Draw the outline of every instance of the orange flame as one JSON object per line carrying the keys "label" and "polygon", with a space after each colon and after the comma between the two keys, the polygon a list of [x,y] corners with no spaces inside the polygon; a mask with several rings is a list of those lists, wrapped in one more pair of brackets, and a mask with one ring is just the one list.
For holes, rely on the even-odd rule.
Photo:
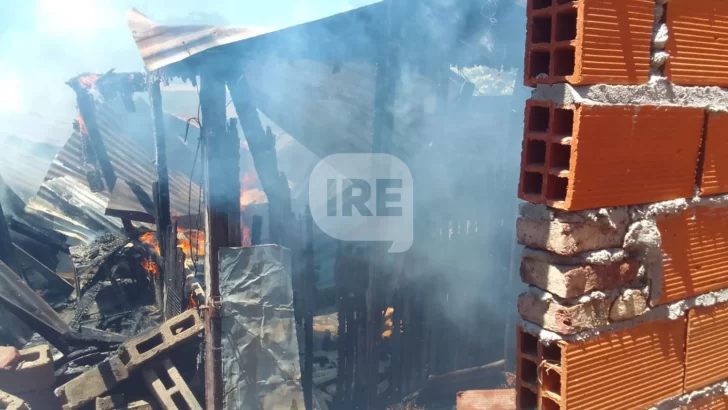
{"label": "orange flame", "polygon": [[90,75],[81,76],[78,80],[81,87],[87,89],[91,89],[95,88],[95,84],[99,77],[98,75],[94,74],[88,74]]}
{"label": "orange flame", "polygon": [[[205,235],[203,231],[192,230],[186,231],[178,227],[177,232],[177,240],[178,246],[188,258],[193,256],[205,256]],[[160,254],[160,250],[155,231],[149,231],[141,235],[139,239],[143,242],[153,247],[156,252]]]}
{"label": "orange flame", "polygon": [[145,258],[142,262],[142,267],[151,275],[155,277],[159,276],[159,270],[157,264],[149,258]]}
{"label": "orange flame", "polygon": [[246,222],[249,220],[246,210],[247,205],[250,201],[246,194],[252,189],[259,189],[260,184],[257,175],[256,171],[246,171],[241,176],[240,206],[241,222],[242,246],[246,247],[252,245],[252,240],[250,228]]}
{"label": "orange flame", "polygon": [[160,249],[156,236],[156,232],[152,231],[148,231],[141,235],[139,239],[143,242],[153,247],[155,251],[159,254],[160,253]]}

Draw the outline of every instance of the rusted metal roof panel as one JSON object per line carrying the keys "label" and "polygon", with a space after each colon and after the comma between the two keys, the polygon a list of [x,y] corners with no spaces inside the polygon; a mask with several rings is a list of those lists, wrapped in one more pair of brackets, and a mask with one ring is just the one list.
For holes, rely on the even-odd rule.
{"label": "rusted metal roof panel", "polygon": [[296,38],[300,39],[301,29],[315,31],[320,38],[321,29],[326,29],[330,23],[336,24],[341,18],[331,20],[331,17],[350,15],[359,11],[380,1],[364,0],[362,7],[351,11],[341,10],[335,10],[326,15],[318,16],[310,21],[276,30],[260,27],[232,27],[193,25],[170,26],[157,24],[136,9],[129,10],[127,14],[128,25],[147,69],[153,71],[173,64],[210,49],[221,46],[236,43],[255,38],[264,38],[266,34],[275,33],[274,43],[278,45],[285,44],[295,48],[299,48],[295,43]]}

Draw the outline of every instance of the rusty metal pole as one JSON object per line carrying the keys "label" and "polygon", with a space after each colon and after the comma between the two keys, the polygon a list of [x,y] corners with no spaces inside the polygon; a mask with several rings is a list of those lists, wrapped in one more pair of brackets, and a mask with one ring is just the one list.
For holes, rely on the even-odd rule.
{"label": "rusty metal pole", "polygon": [[221,333],[219,266],[219,248],[229,246],[228,224],[229,206],[226,202],[228,195],[225,184],[227,167],[223,159],[232,157],[224,154],[227,129],[225,105],[226,91],[223,75],[213,64],[201,67],[200,78],[200,101],[202,117],[203,158],[205,203],[206,214],[205,223],[205,272],[207,296],[205,323],[205,398],[207,410],[220,410],[222,406],[223,387],[222,380]]}

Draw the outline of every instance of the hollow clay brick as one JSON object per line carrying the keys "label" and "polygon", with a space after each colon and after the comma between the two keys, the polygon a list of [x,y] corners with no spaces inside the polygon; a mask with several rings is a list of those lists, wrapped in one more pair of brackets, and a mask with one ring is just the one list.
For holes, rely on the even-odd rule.
{"label": "hollow clay brick", "polygon": [[611,290],[627,284],[635,280],[638,272],[639,263],[635,260],[627,260],[606,265],[569,265],[555,264],[528,258],[524,258],[521,263],[520,273],[521,279],[524,283],[538,287],[562,298],[572,298],[596,290]]}
{"label": "hollow clay brick", "polygon": [[728,158],[728,113],[718,112],[713,112],[708,115],[707,124],[707,128],[705,133],[704,150],[701,173],[699,177],[700,196],[707,196],[728,193],[728,161],[725,160]]}
{"label": "hollow clay brick", "polygon": [[528,13],[525,73],[525,84],[532,87],[539,83],[552,83],[567,82],[578,85],[597,84],[639,84],[648,82],[649,75],[655,2],[651,0],[611,1],[589,0],[569,1],[553,0],[528,0]]}
{"label": "hollow clay brick", "polygon": [[685,382],[685,391],[693,391],[724,380],[728,379],[728,334],[728,303],[716,306],[695,308],[688,312],[688,325],[686,351]]}
{"label": "hollow clay brick", "polygon": [[0,409],[7,410],[30,410],[30,407],[21,399],[15,396],[5,392],[0,391]]}
{"label": "hollow clay brick", "polygon": [[683,372],[686,319],[682,317],[676,320],[662,320],[647,322],[619,331],[606,333],[598,337],[579,342],[556,341],[548,345],[541,344],[536,337],[525,332],[519,327],[517,332],[517,408],[600,410],[609,409],[641,410],[683,393]]}
{"label": "hollow clay brick", "polygon": [[515,389],[494,389],[492,390],[476,390],[464,391],[457,393],[456,400],[456,410],[512,410],[516,407],[515,398]]}
{"label": "hollow clay brick", "polygon": [[59,387],[55,391],[55,395],[60,398],[63,405],[63,410],[75,410],[84,406],[89,403],[94,402],[96,398],[104,394],[129,377],[129,373],[124,363],[120,360],[118,356],[114,355],[74,379]]}
{"label": "hollow clay brick", "polygon": [[697,207],[684,211],[680,214],[657,218],[657,225],[661,236],[663,260],[660,299],[658,303],[662,304],[688,298],[728,287],[728,216],[728,208]]}
{"label": "hollow clay brick", "polygon": [[570,211],[641,204],[692,197],[705,116],[703,109],[688,107],[632,106],[598,106],[578,105],[558,108],[552,103],[529,101],[526,107],[526,124],[521,163],[521,174],[519,186],[519,197],[524,200]]}
{"label": "hollow clay brick", "polygon": [[728,35],[728,3],[722,0],[702,0],[697,2],[683,1],[671,1],[666,8],[666,22],[668,30],[668,38],[665,50],[670,54],[665,67],[665,74],[671,82],[681,85],[712,85],[724,87],[728,86],[728,71],[724,70],[728,62],[728,43],[724,42]]}

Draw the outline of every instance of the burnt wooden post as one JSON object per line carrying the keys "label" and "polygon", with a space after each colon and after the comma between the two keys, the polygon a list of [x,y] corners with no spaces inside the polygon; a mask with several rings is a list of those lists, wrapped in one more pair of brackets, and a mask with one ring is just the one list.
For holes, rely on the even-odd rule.
{"label": "burnt wooden post", "polygon": [[106,149],[96,121],[96,116],[93,98],[80,82],[80,76],[68,81],[67,84],[75,91],[77,98],[77,105],[82,118],[90,141],[94,151],[103,175],[107,190],[111,193],[116,183],[116,175]]}
{"label": "burnt wooden post", "polygon": [[203,158],[205,203],[206,210],[205,229],[206,238],[205,271],[207,297],[205,321],[205,386],[206,408],[210,410],[222,408],[223,387],[222,382],[221,334],[219,265],[219,248],[230,246],[228,228],[229,206],[226,202],[229,196],[224,183],[228,177],[224,174],[228,168],[224,162],[231,157],[225,154],[227,132],[225,102],[226,96],[225,83],[221,72],[215,68],[215,63],[201,67],[200,78],[200,100],[202,119],[202,134],[204,150]]}
{"label": "burnt wooden post", "polygon": [[302,377],[304,393],[305,409],[313,409],[312,399],[313,395],[313,360],[314,356],[313,349],[313,321],[315,306],[315,283],[314,262],[313,239],[313,220],[309,206],[308,206],[304,215],[305,221],[305,240],[303,272],[304,312],[304,346],[305,350],[304,354],[305,360]]}
{"label": "burnt wooden post", "polygon": [[[393,149],[395,88],[400,75],[400,42],[401,21],[407,1],[401,0],[386,0],[386,14],[379,41],[380,53],[377,64],[372,149],[372,153],[392,153]],[[386,307],[381,287],[383,262],[386,258],[386,249],[380,242],[372,245],[369,263],[369,285],[367,291],[367,320],[366,345],[367,369],[366,378],[367,398],[367,408],[378,407],[379,364],[380,348],[383,324],[383,312]]]}
{"label": "burnt wooden post", "polygon": [[241,191],[240,176],[240,141],[237,128],[237,118],[230,118],[228,122],[225,142],[227,146],[225,152],[229,157],[225,162],[227,167],[226,176],[226,182],[228,197],[228,206],[229,246],[242,246],[243,242],[242,238],[240,202]]}
{"label": "burnt wooden post", "polygon": [[15,252],[15,248],[11,239],[6,219],[3,210],[1,203],[0,206],[0,261],[4,262],[4,263],[27,283],[28,281],[24,274]]}
{"label": "burnt wooden post", "polygon": [[277,155],[275,148],[275,138],[270,129],[264,130],[261,123],[253,97],[242,69],[233,69],[230,74],[227,81],[228,88],[249,147],[260,182],[267,197],[269,206],[269,220],[270,242],[291,248],[287,232],[291,229],[292,219],[290,191],[287,179],[278,169]]}
{"label": "burnt wooden post", "polygon": [[155,161],[157,169],[158,199],[156,214],[157,235],[160,248],[160,253],[163,258],[166,258],[167,244],[167,233],[171,225],[170,206],[169,182],[166,149],[166,140],[159,73],[149,73],[149,88],[150,100],[152,108],[151,112],[154,124],[155,156]]}

